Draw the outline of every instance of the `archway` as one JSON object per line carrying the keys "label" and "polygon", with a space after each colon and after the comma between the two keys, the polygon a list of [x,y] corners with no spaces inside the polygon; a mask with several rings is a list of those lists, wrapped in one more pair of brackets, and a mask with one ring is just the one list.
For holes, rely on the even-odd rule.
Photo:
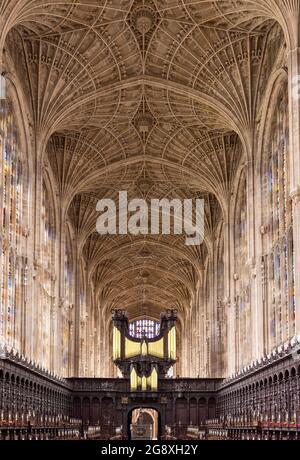
{"label": "archway", "polygon": [[155,440],[159,439],[161,427],[160,414],[158,410],[152,408],[142,407],[138,407],[129,412],[128,417],[128,436],[130,440]]}

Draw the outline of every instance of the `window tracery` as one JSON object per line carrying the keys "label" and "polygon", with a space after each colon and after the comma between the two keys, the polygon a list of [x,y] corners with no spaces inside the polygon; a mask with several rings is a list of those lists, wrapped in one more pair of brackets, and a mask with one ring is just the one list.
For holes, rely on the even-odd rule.
{"label": "window tracery", "polygon": [[62,366],[64,375],[67,375],[72,361],[72,338],[71,334],[72,328],[72,313],[75,302],[74,263],[72,241],[69,228],[66,225],[65,252],[65,256],[64,260],[65,264],[64,269],[64,292],[63,307],[61,313],[61,322],[62,330],[60,335],[61,339],[61,344]]}
{"label": "window tracery", "polygon": [[289,139],[288,110],[289,106],[287,85],[285,83],[280,90],[277,98],[277,102],[271,115],[270,129],[266,145],[266,152],[264,160],[263,181],[263,200],[262,204],[264,229],[263,240],[263,246],[264,254],[263,259],[266,273],[265,294],[265,316],[268,320],[266,335],[268,351],[279,344],[293,337],[295,330],[295,305],[294,282],[294,264],[292,203],[289,197],[290,184],[289,177]]}
{"label": "window tracery", "polygon": [[29,192],[27,166],[25,154],[21,146],[20,131],[16,118],[12,101],[8,95],[5,99],[0,99],[0,220],[1,224],[0,243],[0,319],[0,340],[8,346],[20,351],[22,338],[21,334],[24,328],[22,323],[25,312],[26,292],[26,275],[28,266],[27,241],[28,210]]}
{"label": "window tracery", "polygon": [[129,326],[129,332],[131,336],[137,338],[141,338],[144,336],[150,339],[158,336],[160,332],[160,323],[152,320],[144,318],[145,319],[139,319],[130,323]]}
{"label": "window tracery", "polygon": [[238,369],[250,363],[251,358],[251,336],[249,332],[251,328],[250,290],[248,259],[247,216],[247,181],[245,175],[241,178],[238,195],[235,218],[234,236],[235,246],[235,258],[236,290],[235,294],[236,316],[236,341],[237,361]]}
{"label": "window tracery", "polygon": [[51,340],[54,334],[55,306],[55,281],[56,283],[55,266],[56,236],[56,227],[55,220],[54,205],[52,197],[48,187],[44,179],[42,187],[42,201],[41,224],[41,267],[40,286],[41,290],[40,305],[40,309],[41,313],[40,318],[41,344],[41,352],[40,361],[46,367],[51,368]]}

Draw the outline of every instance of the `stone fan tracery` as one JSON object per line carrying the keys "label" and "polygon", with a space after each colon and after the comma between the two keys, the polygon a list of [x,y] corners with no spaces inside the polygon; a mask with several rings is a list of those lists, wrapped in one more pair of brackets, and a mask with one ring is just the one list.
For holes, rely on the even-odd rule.
{"label": "stone fan tracery", "polygon": [[[225,299],[216,299],[211,279],[214,273],[218,251],[228,243],[225,222],[230,221],[232,201],[243,170],[252,160],[255,141],[270,77],[286,68],[286,46],[293,44],[294,37],[286,19],[297,3],[283,0],[134,0],[66,1],[7,0],[0,3],[0,44],[5,46],[0,61],[10,63],[21,84],[31,114],[30,119],[37,171],[41,171],[44,165],[53,179],[63,223],[67,220],[73,230],[80,275],[80,322],[88,314],[97,316],[98,307],[105,323],[111,309],[121,306],[133,317],[139,314],[138,299],[151,307],[151,314],[158,316],[160,309],[172,306],[179,310],[181,321],[190,321],[191,313],[201,304],[201,325],[212,337],[216,333],[210,323],[217,313],[208,309],[219,301],[226,306]],[[205,242],[201,248],[187,248],[182,237],[162,237],[133,238],[128,236],[104,239],[95,234],[97,200],[104,197],[117,199],[119,190],[127,190],[129,198],[205,198]],[[96,293],[92,301],[86,298],[87,282]],[[251,261],[246,260],[245,274],[251,273]],[[223,278],[219,292],[226,298]],[[219,315],[227,316],[225,309]]]}

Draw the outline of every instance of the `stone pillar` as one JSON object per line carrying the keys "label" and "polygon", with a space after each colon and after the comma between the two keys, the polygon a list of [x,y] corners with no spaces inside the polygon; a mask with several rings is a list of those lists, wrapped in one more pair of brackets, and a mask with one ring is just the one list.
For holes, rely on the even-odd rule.
{"label": "stone pillar", "polygon": [[259,247],[259,241],[261,239],[259,223],[260,219],[260,206],[261,198],[257,192],[260,188],[256,180],[256,176],[260,182],[260,174],[255,174],[254,164],[253,160],[255,156],[254,145],[254,130],[249,135],[252,144],[248,154],[249,160],[246,165],[247,185],[247,233],[248,255],[249,288],[250,290],[250,309],[249,316],[250,322],[249,326],[251,331],[251,350],[247,350],[247,355],[249,358],[249,362],[262,356],[264,351],[263,334],[263,313],[262,292],[260,280],[261,268],[260,260],[257,256]]}
{"label": "stone pillar", "polygon": [[[32,322],[31,327],[33,332],[32,339],[32,355],[34,360],[39,362],[41,354],[40,355],[41,345],[41,330],[43,318],[43,298],[41,288],[42,276],[41,249],[41,233],[42,211],[43,185],[43,181],[46,168],[44,165],[44,159],[46,147],[46,141],[40,133],[35,133],[33,141],[34,159],[34,174],[32,182],[32,188],[33,192],[32,201],[32,216],[31,223],[33,231],[33,280],[33,294],[32,298],[33,302],[32,311]],[[48,364],[52,361],[50,356],[52,352],[52,346],[50,346]]]}
{"label": "stone pillar", "polygon": [[293,201],[293,218],[294,240],[295,293],[296,313],[296,333],[300,333],[300,246],[300,46],[288,52],[289,82],[289,121],[290,143],[290,161],[291,197]]}
{"label": "stone pillar", "polygon": [[224,297],[224,307],[227,314],[227,375],[229,376],[235,373],[236,367],[235,329],[235,318],[234,297],[232,286],[233,266],[234,257],[233,250],[234,246],[233,235],[233,230],[234,214],[229,207],[227,216],[224,216]]}
{"label": "stone pillar", "polygon": [[196,357],[197,355],[196,370],[196,375],[202,378],[203,376],[203,370],[202,368],[203,364],[202,350],[203,336],[202,331],[203,315],[202,317],[204,303],[203,294],[204,273],[202,269],[201,276],[201,280],[198,281],[196,292],[196,301],[197,305],[196,314],[196,330],[197,348]]}
{"label": "stone pillar", "polygon": [[218,331],[218,319],[217,315],[218,307],[218,281],[217,277],[218,269],[218,251],[217,249],[218,245],[216,241],[213,241],[212,248],[212,254],[211,277],[211,305],[209,310],[210,314],[210,337],[211,341],[210,344],[211,348],[210,353],[211,362],[210,371],[210,377],[215,377],[218,371],[220,354],[219,354]]}
{"label": "stone pillar", "polygon": [[[57,365],[56,361],[57,353],[56,345],[57,333],[57,323],[58,311],[57,306],[55,303],[55,297],[53,297],[52,302],[50,314],[50,337],[49,344],[50,342],[49,358],[46,362],[50,363],[50,370],[53,372],[57,373]],[[55,279],[53,279],[53,283],[55,283]]]}
{"label": "stone pillar", "polygon": [[67,345],[63,339],[65,332],[66,322],[69,316],[69,305],[66,304],[65,294],[66,290],[65,281],[65,255],[66,233],[66,226],[65,211],[62,202],[62,197],[57,196],[58,200],[58,207],[59,221],[57,226],[58,230],[57,241],[58,246],[57,263],[57,271],[58,275],[57,279],[58,307],[56,321],[57,321],[56,328],[55,347],[54,352],[56,359],[55,359],[58,371],[65,372],[62,366],[62,357],[66,350],[62,350],[61,342],[65,348]]}
{"label": "stone pillar", "polygon": [[81,268],[79,251],[78,250],[78,242],[76,245],[76,254],[75,261],[76,259],[74,279],[75,277],[75,304],[73,337],[74,343],[74,367],[73,365],[74,372],[74,376],[77,377],[79,376],[80,352],[80,327],[81,329],[80,322],[80,270]]}

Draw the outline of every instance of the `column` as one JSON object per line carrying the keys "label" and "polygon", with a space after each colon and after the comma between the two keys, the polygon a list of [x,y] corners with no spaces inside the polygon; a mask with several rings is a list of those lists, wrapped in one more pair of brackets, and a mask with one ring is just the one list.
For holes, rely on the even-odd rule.
{"label": "column", "polygon": [[73,364],[74,372],[74,376],[79,377],[80,361],[80,257],[78,249],[78,244],[76,244],[75,271],[74,277],[75,281],[75,306],[73,334],[74,346],[74,366]]}
{"label": "column", "polygon": [[293,218],[294,240],[294,263],[295,287],[296,333],[300,333],[300,245],[300,47],[298,46],[288,52],[289,82],[289,121],[290,143],[290,156],[291,160],[290,164],[291,190],[291,198],[293,201]]}
{"label": "column", "polygon": [[233,227],[232,223],[234,220],[234,214],[229,205],[228,214],[224,217],[224,262],[224,297],[225,295],[224,303],[225,312],[227,309],[227,322],[228,320],[227,329],[227,375],[229,376],[235,373],[236,367],[236,358],[235,335],[235,302],[233,296],[234,291],[232,288],[232,268],[234,265],[234,256]]}
{"label": "column", "polygon": [[260,206],[260,198],[255,191],[259,190],[255,178],[254,164],[253,160],[255,153],[253,144],[254,132],[251,128],[249,135],[251,141],[251,145],[249,149],[248,156],[249,160],[246,165],[247,187],[247,230],[248,258],[249,287],[250,291],[250,304],[247,321],[251,331],[251,350],[247,350],[247,354],[249,363],[256,358],[262,357],[264,348],[262,331],[263,329],[263,316],[262,293],[260,282],[260,260],[257,259],[257,242],[260,237],[258,230],[258,226]]}

